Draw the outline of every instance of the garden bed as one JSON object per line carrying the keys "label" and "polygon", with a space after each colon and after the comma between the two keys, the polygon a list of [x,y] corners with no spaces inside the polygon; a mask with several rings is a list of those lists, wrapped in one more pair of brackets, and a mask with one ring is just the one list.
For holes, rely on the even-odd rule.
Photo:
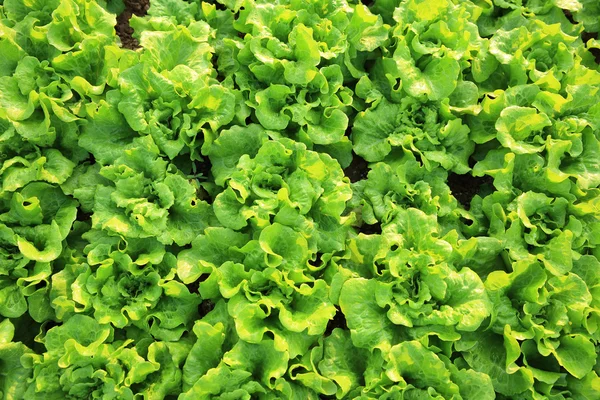
{"label": "garden bed", "polygon": [[129,1],[111,0],[0,0],[0,231],[0,397],[8,399],[194,399],[233,398],[280,399],[597,399],[600,392],[600,85],[599,51],[600,7],[594,0],[542,2],[537,1],[377,0],[371,2],[310,0]]}

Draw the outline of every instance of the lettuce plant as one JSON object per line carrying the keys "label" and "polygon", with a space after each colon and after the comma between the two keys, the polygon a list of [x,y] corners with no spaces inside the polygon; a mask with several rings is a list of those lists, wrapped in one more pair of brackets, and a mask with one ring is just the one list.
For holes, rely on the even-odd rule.
{"label": "lettuce plant", "polygon": [[600,376],[600,69],[598,65],[600,8],[595,0],[376,0],[368,3],[351,0],[152,0],[147,16],[130,18],[140,49],[123,48],[114,27],[124,2],[103,0],[0,0],[0,397],[7,399],[466,399],[599,399]]}

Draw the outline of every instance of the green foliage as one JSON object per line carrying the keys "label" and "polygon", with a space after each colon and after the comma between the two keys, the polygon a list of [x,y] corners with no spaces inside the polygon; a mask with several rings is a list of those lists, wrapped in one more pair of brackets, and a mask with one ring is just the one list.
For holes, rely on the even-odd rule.
{"label": "green foliage", "polygon": [[[401,399],[600,399],[600,69],[594,56],[599,49],[600,9],[596,0],[377,0],[368,6],[353,0],[193,0],[152,0],[147,16],[130,19],[141,49],[123,49],[113,27],[124,6],[121,0],[0,0],[0,397],[7,399]],[[466,202],[455,180],[475,183]]]}

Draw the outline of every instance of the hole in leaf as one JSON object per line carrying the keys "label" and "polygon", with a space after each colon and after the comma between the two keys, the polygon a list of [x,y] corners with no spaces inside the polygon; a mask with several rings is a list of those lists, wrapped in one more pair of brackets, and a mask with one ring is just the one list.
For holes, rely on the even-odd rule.
{"label": "hole in leaf", "polygon": [[386,270],[386,265],[383,264],[382,261],[374,261],[374,265],[376,269],[377,275],[381,276],[383,275],[385,270]]}
{"label": "hole in leaf", "polygon": [[463,224],[467,226],[471,226],[473,225],[473,221],[469,219],[465,218],[462,218],[461,216],[460,220]]}
{"label": "hole in leaf", "polygon": [[317,267],[321,266],[322,262],[322,257],[323,253],[319,252],[317,252],[314,257],[316,258],[314,260],[310,262],[311,265]]}

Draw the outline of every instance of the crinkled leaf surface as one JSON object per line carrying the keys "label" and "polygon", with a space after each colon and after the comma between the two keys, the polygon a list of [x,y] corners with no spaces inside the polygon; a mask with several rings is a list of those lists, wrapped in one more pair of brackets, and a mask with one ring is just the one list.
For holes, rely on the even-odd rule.
{"label": "crinkled leaf surface", "polygon": [[[148,10],[132,9],[132,0],[0,0],[0,397],[11,400],[84,399],[322,399],[597,399],[600,392],[600,71],[598,61],[600,8],[596,0],[378,0],[371,2],[340,0],[220,0],[216,1],[150,0]],[[128,20],[139,49],[124,48],[118,36]]]}

